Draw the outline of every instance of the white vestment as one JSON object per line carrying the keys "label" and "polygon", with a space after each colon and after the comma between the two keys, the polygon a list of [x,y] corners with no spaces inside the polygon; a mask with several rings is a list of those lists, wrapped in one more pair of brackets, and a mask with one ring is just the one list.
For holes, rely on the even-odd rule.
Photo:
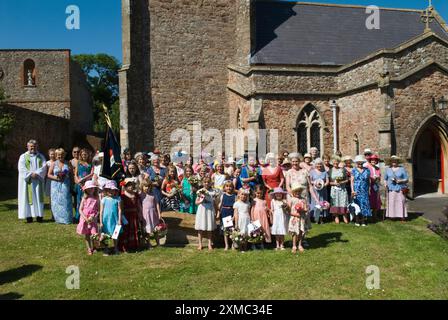
{"label": "white vestment", "polygon": [[[44,195],[45,178],[47,170],[45,157],[40,153],[33,155],[26,152],[20,156],[18,164],[19,177],[18,180],[18,213],[19,219],[24,219],[32,217],[43,217],[44,211],[44,201],[42,200]],[[29,197],[28,182],[31,182],[32,199],[30,201]],[[30,159],[29,170],[26,165],[26,156],[29,155]],[[33,180],[31,176],[33,173],[37,174],[37,178]],[[40,167],[38,160],[40,157]]]}

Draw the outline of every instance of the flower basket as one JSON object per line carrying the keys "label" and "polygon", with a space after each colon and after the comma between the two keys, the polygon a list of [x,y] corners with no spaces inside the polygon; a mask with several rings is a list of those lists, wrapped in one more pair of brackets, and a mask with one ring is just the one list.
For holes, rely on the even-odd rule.
{"label": "flower basket", "polygon": [[265,236],[264,232],[262,228],[258,228],[258,229],[252,231],[247,238],[247,242],[253,244],[258,244],[263,243]]}
{"label": "flower basket", "polygon": [[102,233],[100,234],[98,233],[93,235],[92,234],[91,238],[93,241],[97,241],[101,243],[100,244],[107,247],[108,246],[108,242],[111,238],[112,237],[108,234]]}
{"label": "flower basket", "polygon": [[233,242],[235,244],[238,246],[242,243],[243,243],[247,240],[245,235],[240,232],[239,229],[234,229],[232,233],[230,234],[230,238]]}
{"label": "flower basket", "polygon": [[160,239],[165,238],[168,232],[168,226],[162,218],[161,221],[158,225],[156,225],[154,232],[149,235],[149,238],[152,239]]}

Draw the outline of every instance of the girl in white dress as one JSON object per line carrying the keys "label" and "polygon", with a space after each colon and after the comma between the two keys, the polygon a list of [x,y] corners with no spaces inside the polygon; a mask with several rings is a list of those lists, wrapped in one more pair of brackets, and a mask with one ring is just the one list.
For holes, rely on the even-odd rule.
{"label": "girl in white dress", "polygon": [[[250,217],[250,209],[249,194],[249,190],[242,188],[238,191],[238,200],[233,204],[234,212],[234,219],[236,228],[238,228],[241,234],[248,235],[248,226],[251,222]],[[246,250],[247,243],[244,242],[241,247],[241,250],[244,251]]]}
{"label": "girl in white dress", "polygon": [[202,181],[203,185],[203,188],[197,191],[197,197],[195,202],[197,206],[198,205],[195,222],[195,228],[198,232],[198,250],[202,250],[202,237],[204,236],[208,241],[208,248],[210,251],[213,250],[212,236],[212,232],[216,229],[216,220],[217,204],[216,197],[218,193],[213,189],[211,188],[212,184],[211,178],[209,176],[205,176]]}
{"label": "girl in white dress", "polygon": [[285,236],[288,232],[289,218],[289,207],[285,198],[287,193],[281,188],[275,188],[270,195],[271,199],[271,212],[273,212],[273,223],[271,231],[271,234],[275,236],[276,240],[276,250],[285,250],[284,245],[284,240]]}

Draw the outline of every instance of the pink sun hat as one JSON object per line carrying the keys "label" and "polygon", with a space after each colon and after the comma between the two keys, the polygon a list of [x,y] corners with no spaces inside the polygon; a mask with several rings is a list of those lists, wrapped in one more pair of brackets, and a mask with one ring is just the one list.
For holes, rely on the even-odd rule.
{"label": "pink sun hat", "polygon": [[286,194],[288,193],[281,188],[282,187],[276,187],[278,188],[274,188],[274,189],[270,194],[270,196],[271,198],[275,196],[275,194]]}
{"label": "pink sun hat", "polygon": [[112,180],[108,181],[104,186],[103,189],[118,190],[117,185],[116,187],[116,182]]}
{"label": "pink sun hat", "polygon": [[82,189],[84,191],[88,189],[98,188],[98,186],[91,180],[90,180],[86,182]]}

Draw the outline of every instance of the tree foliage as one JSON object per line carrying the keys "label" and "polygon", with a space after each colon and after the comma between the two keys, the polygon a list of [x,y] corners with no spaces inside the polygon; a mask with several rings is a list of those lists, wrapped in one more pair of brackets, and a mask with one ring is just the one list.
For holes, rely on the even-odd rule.
{"label": "tree foliage", "polygon": [[119,131],[119,110],[118,99],[119,95],[118,78],[118,71],[121,67],[120,63],[115,57],[105,54],[83,54],[73,56],[73,60],[78,63],[86,75],[88,85],[94,101],[93,111],[94,121],[94,131],[99,132],[105,131],[106,127],[102,106],[103,104],[108,108],[114,130]]}

